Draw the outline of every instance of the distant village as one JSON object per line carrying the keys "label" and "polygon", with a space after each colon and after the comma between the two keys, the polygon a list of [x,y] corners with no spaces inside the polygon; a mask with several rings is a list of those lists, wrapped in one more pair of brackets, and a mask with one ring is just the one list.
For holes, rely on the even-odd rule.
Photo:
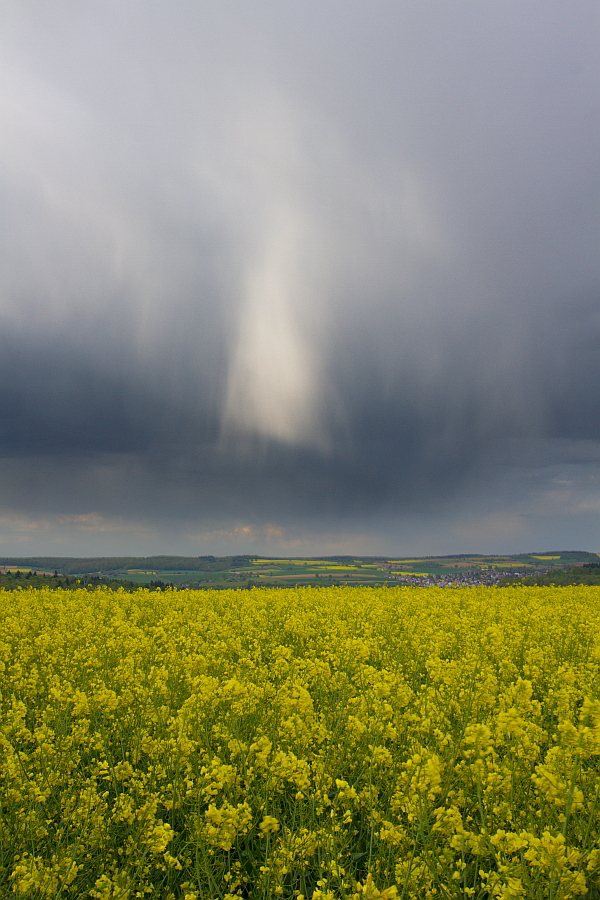
{"label": "distant village", "polygon": [[508,580],[515,581],[527,576],[527,572],[518,572],[513,569],[504,571],[495,569],[488,570],[466,570],[435,575],[419,576],[407,574],[400,575],[391,574],[387,580],[391,583],[422,586],[449,587],[470,586],[492,586],[501,584]]}

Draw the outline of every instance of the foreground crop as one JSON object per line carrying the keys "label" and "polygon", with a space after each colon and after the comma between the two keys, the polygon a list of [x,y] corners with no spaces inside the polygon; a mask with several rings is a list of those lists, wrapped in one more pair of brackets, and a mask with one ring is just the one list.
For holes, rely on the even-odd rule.
{"label": "foreground crop", "polygon": [[326,588],[208,592],[0,591],[0,895],[28,898],[89,898],[115,900],[146,896],[182,900],[234,897],[332,898],[539,898],[600,897],[600,588],[520,588],[510,589]]}

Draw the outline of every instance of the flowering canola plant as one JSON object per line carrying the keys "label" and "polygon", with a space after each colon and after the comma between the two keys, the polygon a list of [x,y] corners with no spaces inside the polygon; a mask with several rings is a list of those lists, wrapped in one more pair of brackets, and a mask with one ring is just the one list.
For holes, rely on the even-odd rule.
{"label": "flowering canola plant", "polygon": [[454,898],[561,900],[600,894],[600,588],[498,588],[330,587],[240,591],[2,591],[0,608],[0,896],[44,900],[58,898],[200,900],[279,897],[294,900],[372,900]]}

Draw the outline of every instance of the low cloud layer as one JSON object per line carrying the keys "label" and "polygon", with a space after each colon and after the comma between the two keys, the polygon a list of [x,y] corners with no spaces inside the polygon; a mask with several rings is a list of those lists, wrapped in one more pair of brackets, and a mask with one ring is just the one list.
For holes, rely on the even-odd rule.
{"label": "low cloud layer", "polygon": [[145,4],[139,0],[91,7],[11,1],[0,12],[0,228],[0,534],[5,553],[302,552],[422,553],[597,548],[600,536],[600,165],[599,10],[595,3],[505,3],[500,7],[375,3],[304,4],[293,11],[275,3]]}

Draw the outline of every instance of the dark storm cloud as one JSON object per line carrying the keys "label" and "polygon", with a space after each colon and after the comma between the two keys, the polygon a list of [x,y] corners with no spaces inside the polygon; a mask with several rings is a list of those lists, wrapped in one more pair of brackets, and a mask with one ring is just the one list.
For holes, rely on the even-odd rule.
{"label": "dark storm cloud", "polygon": [[1,14],[0,149],[0,462],[5,546],[44,549],[54,540],[82,548],[157,549],[215,551],[237,545],[329,551],[370,539],[370,550],[450,551],[477,540],[483,549],[519,548],[554,538],[591,547],[598,541],[600,434],[600,116],[599,12],[595,3],[460,4],[304,4],[292,10],[277,4],[110,3],[83,7],[65,3],[6,3]]}

